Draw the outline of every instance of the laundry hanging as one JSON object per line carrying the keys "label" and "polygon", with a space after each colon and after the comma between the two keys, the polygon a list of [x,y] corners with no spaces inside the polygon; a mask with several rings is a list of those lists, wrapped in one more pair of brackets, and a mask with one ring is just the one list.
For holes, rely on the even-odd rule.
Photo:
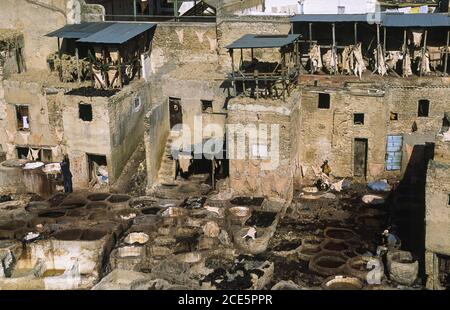
{"label": "laundry hanging", "polygon": [[40,149],[34,149],[30,147],[31,154],[32,156],[32,160],[37,160],[39,159],[39,155]]}
{"label": "laundry hanging", "polygon": [[312,73],[315,73],[321,70],[323,66],[320,47],[319,45],[314,45],[311,49],[309,53],[310,60]]}

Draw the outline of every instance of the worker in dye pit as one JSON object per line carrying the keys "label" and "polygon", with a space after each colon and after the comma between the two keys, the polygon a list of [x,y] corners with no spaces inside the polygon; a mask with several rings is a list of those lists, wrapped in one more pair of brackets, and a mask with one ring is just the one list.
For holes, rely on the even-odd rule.
{"label": "worker in dye pit", "polygon": [[73,191],[72,186],[72,175],[70,169],[70,163],[69,159],[67,155],[64,155],[63,161],[60,163],[63,180],[64,186],[64,192],[66,193],[70,193]]}
{"label": "worker in dye pit", "polygon": [[384,240],[384,246],[389,250],[399,249],[401,244],[401,242],[399,238],[395,233],[391,232],[387,229],[385,230],[384,230],[382,235]]}
{"label": "worker in dye pit", "polygon": [[328,160],[325,160],[322,165],[321,167],[322,171],[325,175],[329,176],[331,172],[331,169],[328,163]]}

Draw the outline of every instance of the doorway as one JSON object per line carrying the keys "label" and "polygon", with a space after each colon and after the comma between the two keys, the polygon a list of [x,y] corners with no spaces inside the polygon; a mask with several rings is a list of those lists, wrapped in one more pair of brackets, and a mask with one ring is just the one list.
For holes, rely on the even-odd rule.
{"label": "doorway", "polygon": [[103,155],[87,154],[88,163],[88,167],[89,181],[90,183],[95,181],[96,183],[99,179],[99,176],[104,178],[103,179],[102,181],[107,182],[107,161],[106,156]]}
{"label": "doorway", "polygon": [[368,146],[368,140],[363,138],[355,138],[354,143],[354,176],[359,177],[366,177],[367,173],[367,168]]}
{"label": "doorway", "polygon": [[183,115],[182,112],[181,100],[182,99],[178,98],[169,97],[169,104],[170,124],[170,129],[179,124],[182,124]]}

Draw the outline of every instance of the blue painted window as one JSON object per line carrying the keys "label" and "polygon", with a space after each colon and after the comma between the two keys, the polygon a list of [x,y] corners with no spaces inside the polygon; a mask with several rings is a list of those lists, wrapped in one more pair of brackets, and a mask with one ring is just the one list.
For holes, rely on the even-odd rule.
{"label": "blue painted window", "polygon": [[386,161],[385,166],[386,164],[386,170],[389,171],[401,170],[402,154],[403,137],[401,136],[388,136],[387,139],[387,144]]}

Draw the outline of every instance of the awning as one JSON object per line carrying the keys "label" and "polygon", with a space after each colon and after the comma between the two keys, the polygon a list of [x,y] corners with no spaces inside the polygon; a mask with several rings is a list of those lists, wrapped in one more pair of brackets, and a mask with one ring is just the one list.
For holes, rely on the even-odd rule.
{"label": "awning", "polygon": [[286,46],[291,44],[301,36],[299,34],[279,35],[257,35],[249,34],[245,35],[225,48],[230,49],[234,49],[257,48],[278,48]]}
{"label": "awning", "polygon": [[450,27],[450,16],[446,13],[424,13],[420,14],[388,13],[369,13],[367,14],[298,14],[289,19],[294,23],[332,23],[355,22],[361,22],[372,23],[376,22],[386,27],[434,27]]}
{"label": "awning", "polygon": [[431,13],[433,14],[399,14],[392,13],[388,14],[382,14],[382,25],[386,27],[450,27],[450,17],[447,13],[443,14]]}
{"label": "awning", "polygon": [[367,22],[368,18],[367,14],[297,14],[290,18],[291,22],[295,22],[328,23],[351,22]]}
{"label": "awning", "polygon": [[73,25],[67,25],[45,36],[54,37],[77,39],[77,42],[87,43],[110,44],[122,44],[135,37],[157,26],[156,24],[150,23],[139,23],[105,22],[96,22],[92,23],[85,23]]}

